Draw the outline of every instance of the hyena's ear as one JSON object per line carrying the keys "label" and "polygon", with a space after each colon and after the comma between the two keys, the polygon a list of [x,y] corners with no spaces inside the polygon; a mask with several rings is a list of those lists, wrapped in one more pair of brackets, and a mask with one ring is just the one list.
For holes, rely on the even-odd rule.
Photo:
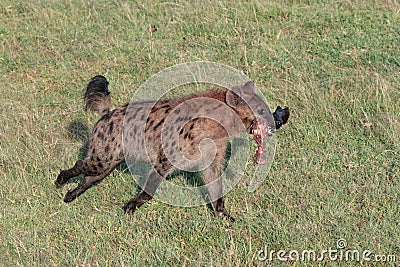
{"label": "hyena's ear", "polygon": [[234,108],[246,105],[246,103],[243,99],[247,96],[250,96],[255,94],[255,85],[254,81],[249,81],[240,86],[235,86],[233,87],[229,90],[228,91],[226,95],[226,101],[228,105]]}
{"label": "hyena's ear", "polygon": [[243,106],[246,104],[242,97],[242,92],[240,87],[239,86],[235,86],[233,87],[227,91],[226,96],[226,103],[233,108],[237,108],[238,107]]}
{"label": "hyena's ear", "polygon": [[256,86],[254,82],[255,81],[249,81],[243,84],[241,89],[243,93],[243,94],[247,95],[251,96],[249,95],[254,95],[256,90]]}

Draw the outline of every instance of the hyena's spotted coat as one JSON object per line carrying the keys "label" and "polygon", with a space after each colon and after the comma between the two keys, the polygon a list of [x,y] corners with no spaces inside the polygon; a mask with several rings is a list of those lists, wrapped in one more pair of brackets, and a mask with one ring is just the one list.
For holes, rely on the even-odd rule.
{"label": "hyena's spotted coat", "polygon": [[[255,94],[254,82],[248,82],[232,91],[225,89],[213,90],[179,99],[131,103],[110,111],[111,100],[108,89],[108,82],[104,76],[95,76],[88,85],[85,96],[86,102],[86,108],[96,111],[102,116],[95,126],[91,135],[87,157],[83,160],[79,160],[71,169],[61,171],[56,182],[60,184],[66,183],[70,178],[84,174],[83,180],[77,187],[66,194],[64,201],[70,202],[83,193],[92,185],[109,175],[125,158],[129,153],[129,158],[133,158],[138,161],[151,161],[154,168],[148,176],[143,189],[138,195],[127,202],[124,207],[124,211],[128,213],[133,212],[144,203],[151,199],[162,180],[175,171],[177,166],[186,164],[185,161],[194,162],[202,156],[199,149],[200,142],[206,138],[213,140],[216,150],[214,158],[210,165],[203,171],[205,184],[220,179],[222,164],[226,151],[229,135],[225,127],[213,119],[197,116],[210,113],[219,114],[224,121],[229,124],[232,129],[250,132],[254,124],[266,123],[265,117],[269,109],[259,96]],[[209,194],[215,213],[220,216],[225,216],[233,220],[225,210],[222,194],[222,183],[214,183],[214,187],[208,187]],[[289,115],[288,109],[279,108],[274,113],[274,121],[269,123],[269,127],[274,130],[287,122]],[[212,99],[209,105],[184,105],[192,100],[201,103],[200,99]],[[124,153],[122,143],[129,139],[129,150]],[[235,128],[235,124],[245,126],[241,129]],[[254,113],[250,107],[257,107]],[[201,152],[208,151],[206,146]],[[226,113],[227,107],[231,112]]]}

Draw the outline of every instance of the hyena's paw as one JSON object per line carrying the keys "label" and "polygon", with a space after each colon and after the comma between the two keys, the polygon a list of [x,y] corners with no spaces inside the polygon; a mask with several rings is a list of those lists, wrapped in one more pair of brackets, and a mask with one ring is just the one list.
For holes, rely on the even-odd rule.
{"label": "hyena's paw", "polygon": [[221,198],[217,200],[215,208],[215,215],[222,218],[225,218],[231,221],[231,222],[235,222],[235,220],[226,210],[224,206],[224,202],[222,198]]}
{"label": "hyena's paw", "polygon": [[78,195],[76,194],[75,190],[69,190],[66,194],[64,198],[64,202],[67,203],[69,203],[76,199]]}
{"label": "hyena's paw", "polygon": [[232,217],[228,212],[224,211],[220,212],[222,211],[216,211],[215,214],[217,217],[228,219],[229,221],[234,222],[236,221],[235,218]]}
{"label": "hyena's paw", "polygon": [[62,185],[66,183],[69,179],[67,170],[61,170],[59,175],[58,175],[56,180],[55,183],[57,185]]}
{"label": "hyena's paw", "polygon": [[61,170],[56,180],[56,185],[60,185],[64,184],[70,179],[83,173],[83,162],[82,160],[78,160],[72,168],[67,170]]}
{"label": "hyena's paw", "polygon": [[123,207],[124,212],[127,214],[131,213],[131,214],[135,212],[135,211],[138,207],[139,205],[135,202],[137,201],[130,201],[126,203]]}

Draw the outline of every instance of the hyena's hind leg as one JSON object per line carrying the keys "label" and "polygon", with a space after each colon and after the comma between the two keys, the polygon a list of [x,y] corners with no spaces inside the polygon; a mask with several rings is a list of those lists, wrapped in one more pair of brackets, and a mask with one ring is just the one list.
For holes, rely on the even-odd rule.
{"label": "hyena's hind leg", "polygon": [[[112,161],[112,163],[108,163],[102,162],[100,166],[103,168],[99,168],[99,163],[97,163],[97,169],[91,169],[90,172],[86,172],[84,177],[81,183],[75,188],[67,192],[66,196],[65,194],[64,202],[68,203],[72,201],[80,195],[82,194],[89,188],[94,184],[100,181],[110,174],[122,161],[122,159],[116,161]],[[93,164],[93,162],[89,162],[88,166],[92,164]]]}
{"label": "hyena's hind leg", "polygon": [[[78,160],[72,168],[65,170],[61,170],[61,171],[56,180],[56,184],[62,185],[64,184],[70,179],[74,177],[78,176],[82,174],[90,176],[97,176],[97,175],[102,173],[102,168],[99,167],[103,167],[103,161],[102,163],[98,157],[99,161],[97,162],[94,161],[93,156],[89,156],[83,160]],[[105,165],[106,169],[108,169],[107,165],[106,167]]]}
{"label": "hyena's hind leg", "polygon": [[133,213],[138,208],[148,201],[152,199],[156,190],[159,186],[161,183],[163,178],[157,171],[153,170],[149,173],[149,174],[144,187],[138,194],[137,196],[131,199],[124,205],[123,209],[125,213]]}
{"label": "hyena's hind leg", "polygon": [[72,168],[67,170],[61,170],[61,171],[56,180],[56,183],[60,185],[64,184],[65,183],[71,178],[75,177],[84,173],[83,162],[84,164],[83,160],[78,160]]}

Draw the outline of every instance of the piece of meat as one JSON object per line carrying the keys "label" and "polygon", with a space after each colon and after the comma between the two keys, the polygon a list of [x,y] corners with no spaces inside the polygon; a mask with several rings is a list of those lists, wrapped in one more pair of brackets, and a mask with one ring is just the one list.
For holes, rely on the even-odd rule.
{"label": "piece of meat", "polygon": [[253,123],[252,128],[252,132],[255,140],[258,146],[255,152],[254,159],[255,163],[258,164],[266,164],[266,146],[264,140],[266,136],[271,134],[269,130],[269,125],[265,122],[260,122],[256,119]]}

